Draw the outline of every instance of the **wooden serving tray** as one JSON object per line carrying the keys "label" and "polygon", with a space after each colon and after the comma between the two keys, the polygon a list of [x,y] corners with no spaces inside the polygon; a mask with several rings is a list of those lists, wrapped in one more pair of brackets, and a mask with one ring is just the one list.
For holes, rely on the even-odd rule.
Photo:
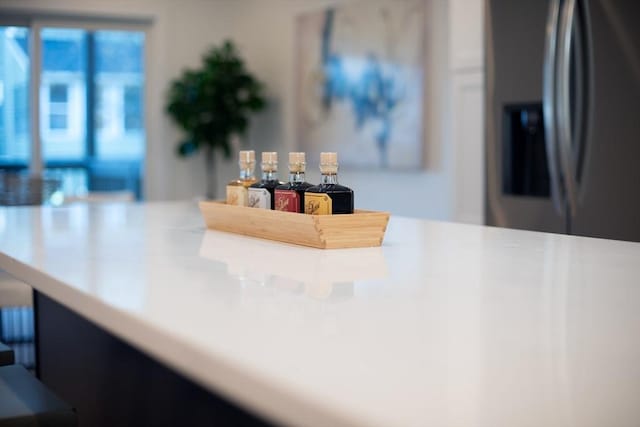
{"label": "wooden serving tray", "polygon": [[389,213],[373,211],[356,210],[354,214],[324,215],[311,215],[228,205],[223,201],[201,201],[199,206],[206,224],[207,228],[283,242],[324,249],[366,247],[381,246],[389,219]]}

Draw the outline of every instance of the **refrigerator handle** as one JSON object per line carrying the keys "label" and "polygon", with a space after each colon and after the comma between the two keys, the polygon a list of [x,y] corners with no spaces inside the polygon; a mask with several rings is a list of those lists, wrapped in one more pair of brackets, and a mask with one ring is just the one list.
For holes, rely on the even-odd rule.
{"label": "refrigerator handle", "polygon": [[565,0],[560,18],[558,51],[557,74],[558,128],[559,152],[560,162],[565,193],[568,217],[574,217],[577,209],[577,186],[573,160],[572,149],[573,134],[572,129],[570,94],[571,72],[571,53],[573,30],[575,22],[576,0]]}
{"label": "refrigerator handle", "polygon": [[550,178],[551,195],[554,206],[559,215],[563,215],[563,206],[558,157],[558,134],[557,111],[557,67],[558,27],[560,16],[561,0],[550,0],[549,10],[546,27],[546,35],[543,72],[543,111],[547,159]]}
{"label": "refrigerator handle", "polygon": [[593,47],[589,0],[578,0],[576,16],[577,43],[576,48],[580,50],[578,54],[579,62],[576,68],[579,72],[580,78],[577,91],[580,95],[577,102],[577,122],[575,128],[573,162],[575,172],[574,176],[577,189],[577,200],[584,193],[586,185],[585,172],[587,166],[590,138],[590,127],[592,123],[594,87],[593,74]]}

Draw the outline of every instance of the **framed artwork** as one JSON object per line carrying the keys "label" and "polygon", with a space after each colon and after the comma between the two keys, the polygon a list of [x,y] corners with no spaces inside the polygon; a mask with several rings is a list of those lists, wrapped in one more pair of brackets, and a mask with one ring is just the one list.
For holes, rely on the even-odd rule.
{"label": "framed artwork", "polygon": [[307,152],[308,164],[317,163],[321,151],[338,151],[340,165],[358,169],[417,169],[423,166],[424,89],[423,74],[425,55],[425,10],[423,0],[365,0],[353,2],[298,16],[296,24],[296,133],[300,149]]}

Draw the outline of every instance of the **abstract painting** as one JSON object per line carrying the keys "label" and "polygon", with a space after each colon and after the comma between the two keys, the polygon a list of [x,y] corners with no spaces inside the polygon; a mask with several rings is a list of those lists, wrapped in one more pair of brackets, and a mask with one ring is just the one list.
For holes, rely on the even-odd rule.
{"label": "abstract painting", "polygon": [[422,167],[423,125],[423,85],[425,17],[423,0],[367,0],[353,2],[298,16],[296,24],[296,133],[301,150],[306,151],[309,164],[317,164],[320,151],[338,151],[340,165],[355,168],[414,169]]}

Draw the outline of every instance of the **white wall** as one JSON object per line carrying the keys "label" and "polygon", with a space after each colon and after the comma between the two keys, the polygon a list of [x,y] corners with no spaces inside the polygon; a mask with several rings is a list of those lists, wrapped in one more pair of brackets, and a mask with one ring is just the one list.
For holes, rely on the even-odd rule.
{"label": "white wall", "polygon": [[[483,223],[484,184],[483,113],[484,72],[483,57],[483,8],[481,0],[424,0],[427,7],[426,89],[425,130],[425,171],[397,173],[341,171],[341,182],[353,188],[356,194],[356,205],[362,208],[389,210],[395,214],[478,223]],[[250,66],[266,83],[272,97],[270,110],[256,121],[249,138],[250,145],[257,149],[278,150],[283,159],[287,152],[296,148],[294,121],[294,21],[297,14],[340,2],[323,0],[243,0],[234,36],[242,48]],[[236,167],[234,162],[224,167],[223,177],[233,176]],[[319,175],[315,166],[310,164],[310,180],[317,180]],[[224,193],[223,183],[219,183],[219,195]]]}
{"label": "white wall", "polygon": [[[443,219],[452,219],[454,214],[452,150],[449,141],[449,103],[450,95],[448,33],[448,6],[446,0],[426,0],[427,9],[426,84],[428,101],[425,111],[426,134],[424,171],[396,173],[386,172],[358,172],[342,170],[340,174],[340,182],[353,188],[356,194],[356,205],[361,208],[388,210],[395,214]],[[294,116],[294,24],[296,15],[304,11],[317,10],[336,1],[316,0],[299,1],[293,0],[243,0],[241,13],[234,34],[248,60],[249,65],[267,85],[271,100],[271,105],[268,111],[256,121],[249,137],[249,144],[257,150],[268,149],[279,151],[281,158],[285,158],[287,151],[296,149]],[[317,181],[319,174],[315,165],[308,165],[309,181]],[[226,177],[234,175],[236,166],[232,163],[221,169]],[[223,183],[219,184],[219,195],[224,193]]]}
{"label": "white wall", "polygon": [[[114,1],[88,0],[0,0],[1,14],[11,8],[49,13],[116,15],[137,16],[152,19],[148,43],[148,146],[145,187],[147,199],[184,199],[205,194],[204,158],[178,159],[174,153],[179,134],[163,112],[167,85],[186,66],[196,66],[207,47],[229,36],[237,42],[252,71],[266,83],[270,103],[268,109],[257,117],[245,144],[257,150],[275,150],[285,160],[287,152],[296,148],[294,122],[294,18],[300,12],[319,9],[338,0],[146,0]],[[425,0],[427,7],[426,85],[428,101],[425,110],[425,170],[417,172],[389,173],[341,171],[341,182],[355,189],[357,207],[384,210],[397,214],[441,219],[480,222],[482,218],[482,69],[482,0]],[[224,183],[237,174],[235,160],[228,162],[218,161],[218,195],[224,194]],[[309,181],[318,179],[317,167],[309,165]]]}
{"label": "white wall", "polygon": [[451,82],[451,102],[450,147],[452,151],[451,171],[453,203],[451,220],[479,224],[484,224],[484,198],[485,192],[484,173],[484,59],[483,0],[449,0],[449,14],[450,54],[449,71]]}

